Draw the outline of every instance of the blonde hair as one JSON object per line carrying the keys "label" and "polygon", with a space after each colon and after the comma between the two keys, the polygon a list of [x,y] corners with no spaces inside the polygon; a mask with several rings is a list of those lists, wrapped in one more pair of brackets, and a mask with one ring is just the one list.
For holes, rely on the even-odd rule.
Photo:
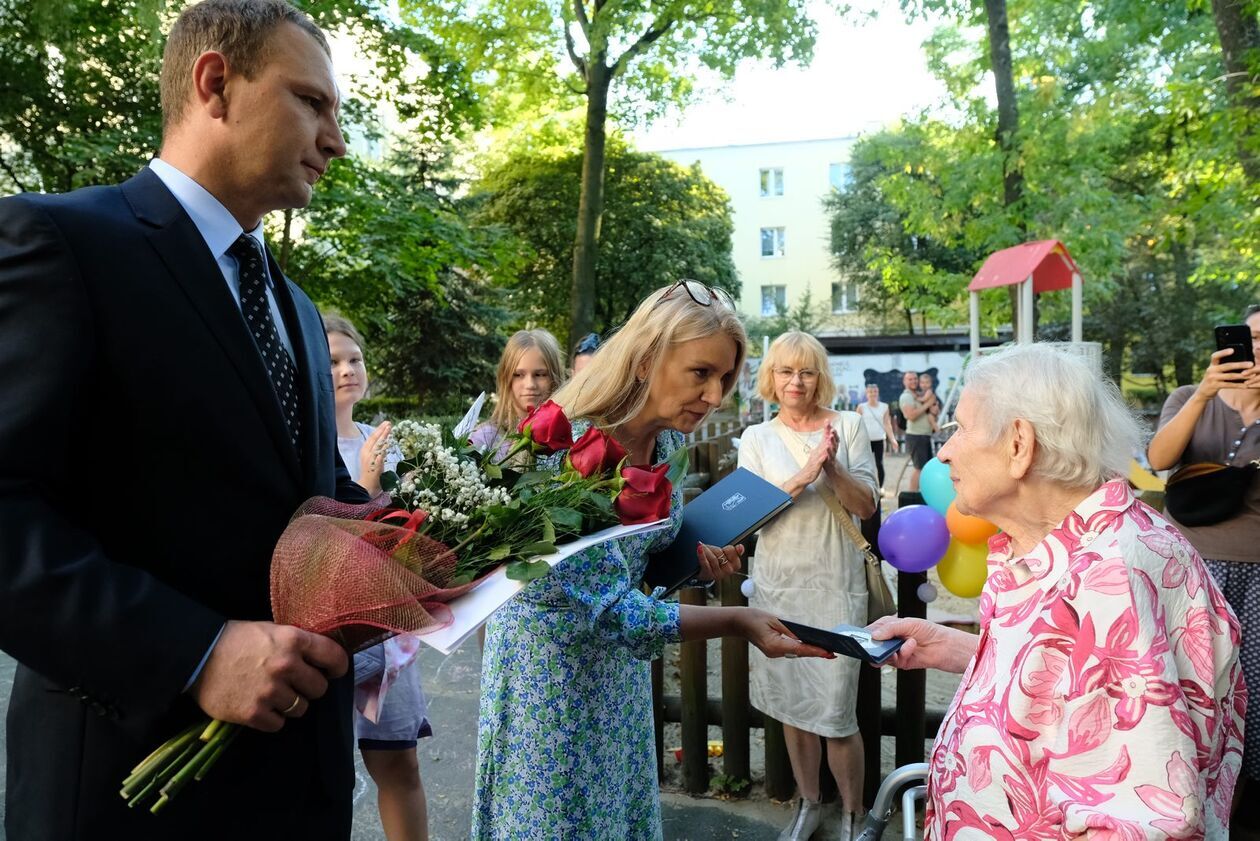
{"label": "blonde hair", "polygon": [[830,407],[836,395],[836,388],[831,373],[826,350],[814,336],[799,331],[792,331],[781,335],[772,343],[761,363],[758,373],[758,391],[763,400],[770,402],[779,402],[779,397],[776,393],[773,369],[782,366],[814,369],[819,373],[814,393],[815,404],[822,407]]}
{"label": "blonde hair", "polygon": [[[601,428],[615,428],[636,417],[647,403],[650,382],[657,372],[668,349],[692,341],[722,335],[730,337],[737,344],[735,366],[723,379],[723,399],[733,390],[746,355],[747,335],[736,313],[716,295],[709,305],[700,305],[675,284],[656,290],[640,303],[628,320],[599,350],[588,365],[553,395],[552,399],[563,407],[570,418],[587,418]],[[639,372],[646,369],[648,376],[640,378]]]}
{"label": "blonde hair", "polygon": [[514,430],[522,416],[518,413],[512,393],[513,376],[522,356],[530,349],[539,349],[553,382],[553,393],[564,381],[563,355],[556,339],[550,332],[542,329],[520,330],[511,336],[505,346],[498,365],[496,376],[497,403],[490,417],[491,424],[502,430]]}
{"label": "blonde hair", "polygon": [[294,24],[311,36],[331,58],[331,52],[326,37],[310,17],[284,0],[204,0],[184,9],[170,30],[164,49],[160,80],[160,99],[163,131],[177,124],[183,116],[191,101],[191,74],[196,60],[206,51],[222,52],[232,70],[252,81],[270,58],[270,40],[278,26],[286,22]]}

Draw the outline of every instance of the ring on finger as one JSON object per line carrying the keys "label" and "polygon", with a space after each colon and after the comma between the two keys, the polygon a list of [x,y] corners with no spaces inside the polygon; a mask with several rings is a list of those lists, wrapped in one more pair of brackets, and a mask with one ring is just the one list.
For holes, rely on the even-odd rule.
{"label": "ring on finger", "polygon": [[280,713],[283,715],[287,715],[293,712],[299,705],[302,699],[300,695],[295,695],[293,702],[285,709]]}

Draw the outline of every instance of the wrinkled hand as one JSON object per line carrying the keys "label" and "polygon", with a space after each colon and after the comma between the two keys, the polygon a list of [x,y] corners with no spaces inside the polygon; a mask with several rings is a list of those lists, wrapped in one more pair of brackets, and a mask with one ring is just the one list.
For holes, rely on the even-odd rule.
{"label": "wrinkled hand", "polygon": [[329,638],[293,627],[274,623],[232,620],[227,622],[200,675],[189,690],[191,697],[212,718],[244,725],[267,732],[279,731],[287,718],[298,718],[305,714],[311,700],[321,697],[327,691],[329,677],[339,677],[347,671],[349,659],[345,651]]}
{"label": "wrinkled hand", "polygon": [[756,646],[768,657],[819,657],[827,659],[834,659],[836,655],[823,649],[801,642],[774,616],[764,611],[753,608],[740,608],[739,618],[743,637]]}
{"label": "wrinkled hand", "polygon": [[874,640],[881,641],[897,637],[905,639],[904,645],[885,663],[899,669],[936,669],[949,672],[960,673],[964,671],[975,651],[979,638],[975,635],[942,626],[924,619],[893,617],[882,617],[867,627]]}
{"label": "wrinkled hand", "polygon": [[360,451],[359,458],[360,471],[358,484],[374,496],[381,492],[380,477],[384,471],[385,461],[392,425],[388,420],[380,424],[366,439]]}
{"label": "wrinkled hand", "polygon": [[1232,349],[1223,349],[1212,353],[1211,362],[1196,390],[1196,395],[1205,401],[1209,400],[1224,388],[1247,387],[1260,376],[1260,371],[1252,370],[1255,366],[1247,362],[1232,362],[1228,361],[1233,353]]}
{"label": "wrinkled hand", "polygon": [[696,545],[700,568],[697,577],[705,581],[720,581],[741,570],[742,566],[741,558],[744,553],[743,545],[731,545],[720,547],[700,543]]}

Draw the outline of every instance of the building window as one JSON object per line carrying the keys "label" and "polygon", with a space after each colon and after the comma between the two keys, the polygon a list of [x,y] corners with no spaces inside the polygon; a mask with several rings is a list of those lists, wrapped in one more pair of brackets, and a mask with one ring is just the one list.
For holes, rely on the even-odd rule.
{"label": "building window", "polygon": [[784,168],[778,168],[762,168],[759,172],[759,191],[761,197],[784,196]]}
{"label": "building window", "polygon": [[760,228],[760,253],[763,258],[770,258],[783,257],[785,253],[785,229],[782,227]]}
{"label": "building window", "polygon": [[786,285],[762,285],[761,290],[761,316],[774,316],[786,310]]}
{"label": "building window", "polygon": [[829,166],[829,181],[832,188],[839,191],[845,191],[852,183],[852,169],[849,163],[831,163]]}
{"label": "building window", "polygon": [[831,283],[832,312],[837,314],[852,312],[857,309],[858,299],[858,289],[856,284],[850,281],[843,281]]}

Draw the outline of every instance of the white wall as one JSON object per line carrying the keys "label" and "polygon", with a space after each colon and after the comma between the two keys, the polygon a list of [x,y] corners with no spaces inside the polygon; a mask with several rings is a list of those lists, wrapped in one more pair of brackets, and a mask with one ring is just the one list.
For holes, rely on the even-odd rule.
{"label": "white wall", "polygon": [[[728,192],[734,213],[733,258],[743,287],[739,307],[745,315],[761,315],[761,289],[762,285],[785,285],[788,307],[798,303],[807,288],[811,290],[814,304],[831,303],[831,284],[841,279],[831,266],[829,222],[821,200],[831,192],[830,165],[847,164],[855,137],[818,140],[669,150],[660,152],[664,157],[687,166],[698,161],[704,174]],[[764,227],[785,228],[785,252],[783,257],[761,257],[760,229]],[[761,197],[759,170],[782,167],[784,178],[784,195]]]}

